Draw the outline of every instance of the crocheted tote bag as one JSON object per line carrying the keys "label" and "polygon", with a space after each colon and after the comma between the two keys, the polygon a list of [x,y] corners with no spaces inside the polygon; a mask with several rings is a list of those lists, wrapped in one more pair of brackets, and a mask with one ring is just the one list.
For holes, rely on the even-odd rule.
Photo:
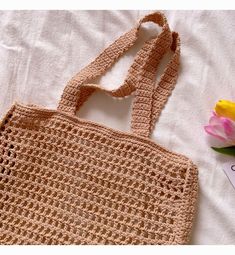
{"label": "crocheted tote bag", "polygon": [[[91,63],[71,79],[65,88],[56,111],[30,105],[14,104],[0,124],[0,244],[184,244],[188,242],[194,216],[198,185],[197,169],[190,159],[160,146],[149,138],[155,123],[175,85],[179,66],[180,42],[178,34],[170,31],[166,18],[162,13],[156,12],[141,19],[138,25],[122,36],[112,44]],[[123,97],[134,93],[130,133],[117,131],[99,124],[79,118],[74,114],[95,90],[104,91],[114,97]],[[161,33],[145,42],[137,54],[124,82],[117,90],[107,90],[91,82],[109,69],[114,62],[136,42],[142,22],[153,22],[162,27]],[[156,70],[162,57],[169,50],[173,51],[172,57],[160,79],[160,83],[156,84]]]}

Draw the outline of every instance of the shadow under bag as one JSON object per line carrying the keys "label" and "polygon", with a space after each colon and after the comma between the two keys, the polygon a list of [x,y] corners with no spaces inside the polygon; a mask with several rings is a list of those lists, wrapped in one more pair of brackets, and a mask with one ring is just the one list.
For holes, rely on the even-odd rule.
{"label": "shadow under bag", "polygon": [[[14,104],[0,124],[0,244],[184,244],[188,242],[194,216],[198,185],[197,168],[188,157],[172,152],[149,139],[155,124],[175,85],[179,66],[180,42],[178,34],[170,31],[166,18],[162,13],[156,12],[141,19],[137,26],[119,38],[93,61],[70,80],[64,90],[57,111],[29,105]],[[101,90],[114,97],[123,97],[134,93],[130,133],[117,131],[99,124],[79,118],[75,114],[92,93],[97,90]],[[117,90],[107,90],[91,82],[108,70],[115,61],[135,43],[138,37],[140,26],[144,22],[154,22],[162,27],[161,34],[148,40],[138,52],[123,84]],[[157,67],[164,54],[170,50],[174,52],[158,84],[155,84]]]}

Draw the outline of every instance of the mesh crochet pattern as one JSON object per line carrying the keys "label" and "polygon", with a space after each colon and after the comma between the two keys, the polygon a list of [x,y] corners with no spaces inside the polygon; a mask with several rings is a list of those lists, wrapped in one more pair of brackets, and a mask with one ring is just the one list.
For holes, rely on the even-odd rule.
{"label": "mesh crochet pattern", "polygon": [[[195,212],[198,184],[197,168],[189,158],[170,151],[152,141],[149,137],[156,121],[175,84],[179,65],[179,34],[170,31],[166,19],[162,13],[156,12],[143,18],[137,27],[118,39],[95,60],[69,81],[62,96],[57,111],[31,105],[14,104],[0,123],[0,244],[184,244],[188,242]],[[122,54],[133,45],[137,37],[140,23],[152,21],[162,26],[162,31],[157,37],[147,41],[134,60],[124,84],[116,90],[105,92],[117,98],[135,92],[132,114],[131,133],[120,132],[75,116],[75,112],[95,90],[104,88],[89,82],[102,73]],[[165,52],[170,48],[175,52],[157,87],[154,81],[157,66]]]}

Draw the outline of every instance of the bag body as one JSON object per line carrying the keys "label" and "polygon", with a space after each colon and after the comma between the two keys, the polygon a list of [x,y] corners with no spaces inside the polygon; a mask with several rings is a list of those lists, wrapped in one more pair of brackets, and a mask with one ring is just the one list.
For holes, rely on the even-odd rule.
{"label": "bag body", "polygon": [[[180,46],[178,34],[170,31],[166,19],[162,13],[156,12],[143,18],[138,25],[117,40],[89,65],[72,78],[65,88],[57,110],[51,110],[31,105],[14,104],[0,124],[0,244],[184,244],[188,242],[195,212],[198,184],[197,167],[186,157],[168,150],[157,144],[149,138],[162,109],[175,85],[179,63]],[[77,117],[75,113],[93,92],[99,89],[115,97],[122,97],[135,93],[132,111],[131,133],[117,131],[99,124]],[[162,26],[162,31],[158,36],[147,41],[137,55],[125,81],[118,89],[108,91],[90,81],[103,73],[127,50],[133,45],[137,38],[140,24],[149,21],[154,22]],[[174,53],[157,86],[155,84],[156,69],[163,56],[170,48]]]}

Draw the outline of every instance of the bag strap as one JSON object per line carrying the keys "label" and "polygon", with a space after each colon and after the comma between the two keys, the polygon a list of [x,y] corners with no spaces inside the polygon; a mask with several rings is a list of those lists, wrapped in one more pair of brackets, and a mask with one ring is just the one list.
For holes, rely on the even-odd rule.
{"label": "bag strap", "polygon": [[[156,12],[146,16],[139,22],[138,26],[123,35],[112,44],[92,62],[88,66],[83,69],[69,81],[63,92],[58,108],[58,110],[74,115],[79,108],[96,89],[102,90],[115,97],[123,97],[129,95],[135,90],[135,98],[133,105],[131,127],[133,133],[148,137],[152,130],[161,110],[174,86],[176,79],[178,67],[179,47],[179,39],[176,33],[171,34],[167,21],[164,15],[160,12]],[[87,84],[102,74],[115,63],[118,58],[134,44],[138,37],[139,28],[142,23],[150,21],[162,26],[162,32],[155,38],[148,40],[137,54],[133,64],[128,71],[128,75],[122,86],[115,90],[107,90],[98,85],[92,84]],[[159,83],[160,87],[155,88],[155,82],[156,70],[159,63],[163,56],[170,47],[175,53],[171,61],[168,65]],[[160,103],[155,101],[160,99]]]}
{"label": "bag strap", "polygon": [[172,37],[173,41],[172,42],[171,49],[174,53],[170,61],[166,67],[154,92],[153,97],[153,104],[151,120],[150,128],[149,133],[151,133],[165,105],[175,86],[177,81],[179,68],[180,64],[180,38],[178,33],[176,32],[172,32]]}
{"label": "bag strap", "polygon": [[170,61],[167,65],[161,77],[160,76],[160,81],[156,85],[156,69],[159,62],[156,61],[154,54],[149,55],[149,59],[146,63],[146,70],[147,71],[143,70],[142,77],[142,82],[137,82],[136,96],[134,100],[133,106],[132,123],[132,131],[137,134],[147,137],[151,135],[156,122],[160,116],[161,112],[165,105],[175,86],[177,79],[179,67],[180,49],[180,39],[178,33],[172,31],[172,43],[170,48],[174,53]]}

